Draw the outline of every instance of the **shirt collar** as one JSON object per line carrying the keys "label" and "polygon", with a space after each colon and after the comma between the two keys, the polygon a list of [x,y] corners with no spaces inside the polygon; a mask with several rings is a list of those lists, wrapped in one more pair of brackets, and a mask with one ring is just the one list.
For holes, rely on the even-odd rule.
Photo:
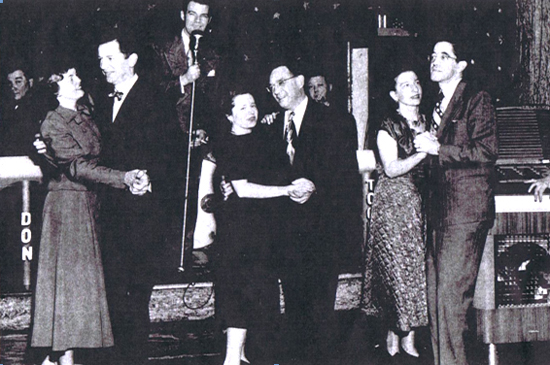
{"label": "shirt collar", "polygon": [[186,29],[182,29],[181,33],[182,41],[183,42],[185,51],[188,52],[190,47],[190,37],[185,30]]}
{"label": "shirt collar", "polygon": [[440,84],[440,88],[444,96],[444,99],[448,99],[447,100],[451,99],[458,85],[461,81],[461,79],[457,79],[444,84]]}
{"label": "shirt collar", "polygon": [[134,73],[133,77],[130,78],[116,85],[115,86],[115,90],[123,93],[122,101],[125,98],[138,79],[138,75]]}
{"label": "shirt collar", "polygon": [[287,111],[287,115],[291,113],[289,112],[294,112],[294,120],[298,119],[300,121],[302,120],[305,113],[306,107],[307,109],[308,98],[304,96],[304,99],[298,104],[294,110],[291,110]]}
{"label": "shirt collar", "polygon": [[296,133],[299,134],[302,122],[307,106],[308,102],[308,98],[304,96],[304,98],[297,107],[293,110],[287,110],[285,113],[285,120],[288,120],[289,116],[291,112],[295,112],[294,113],[293,121],[295,125]]}

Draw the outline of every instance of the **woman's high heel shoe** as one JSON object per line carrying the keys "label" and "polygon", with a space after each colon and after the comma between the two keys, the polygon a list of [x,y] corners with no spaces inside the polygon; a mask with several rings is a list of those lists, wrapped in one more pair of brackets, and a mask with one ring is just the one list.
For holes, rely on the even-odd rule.
{"label": "woman's high heel shoe", "polygon": [[415,332],[410,330],[409,334],[401,339],[401,346],[405,352],[409,355],[417,358],[420,356],[415,346]]}
{"label": "woman's high heel shoe", "polygon": [[392,331],[388,329],[387,342],[387,349],[388,353],[392,356],[395,356],[398,352],[399,354],[399,336]]}

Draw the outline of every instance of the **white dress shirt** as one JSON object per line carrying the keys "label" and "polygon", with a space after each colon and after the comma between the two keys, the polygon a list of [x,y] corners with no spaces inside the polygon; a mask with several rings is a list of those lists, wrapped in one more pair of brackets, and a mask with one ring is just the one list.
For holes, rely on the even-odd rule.
{"label": "white dress shirt", "polygon": [[[444,113],[450,102],[459,83],[460,83],[461,79],[457,79],[459,80],[454,80],[444,84],[440,84],[440,89],[443,95],[443,100],[442,98],[440,108],[443,114]],[[433,118],[435,122],[439,125],[441,122],[441,118],[434,109],[433,114]]]}
{"label": "white dress shirt", "polygon": [[114,122],[119,111],[124,101],[131,89],[138,80],[138,75],[134,73],[134,76],[114,86],[116,91],[124,93],[119,101],[117,97],[113,98],[114,102],[113,107],[112,122]]}
{"label": "white dress shirt", "polygon": [[[289,110],[285,111],[285,126],[287,123],[291,112],[295,112],[294,113],[293,121],[295,126],[297,136],[298,135],[299,135],[304,115],[307,107],[308,99],[306,96],[303,101],[293,110]],[[283,129],[283,137],[285,132]]]}
{"label": "white dress shirt", "polygon": [[[181,33],[181,37],[184,49],[184,53],[187,57],[188,62],[188,66],[191,66],[193,63],[193,57],[192,52],[190,49],[190,37],[185,30],[184,28]],[[185,75],[180,75],[179,77],[180,83],[181,93],[185,95],[185,90],[183,76]]]}

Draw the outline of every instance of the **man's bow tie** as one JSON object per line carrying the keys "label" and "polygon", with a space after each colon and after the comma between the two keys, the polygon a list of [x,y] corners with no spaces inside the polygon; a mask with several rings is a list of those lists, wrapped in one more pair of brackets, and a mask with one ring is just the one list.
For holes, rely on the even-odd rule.
{"label": "man's bow tie", "polygon": [[111,93],[108,95],[110,98],[114,98],[116,97],[119,102],[122,98],[124,94],[123,92],[117,91],[115,89],[115,91]]}

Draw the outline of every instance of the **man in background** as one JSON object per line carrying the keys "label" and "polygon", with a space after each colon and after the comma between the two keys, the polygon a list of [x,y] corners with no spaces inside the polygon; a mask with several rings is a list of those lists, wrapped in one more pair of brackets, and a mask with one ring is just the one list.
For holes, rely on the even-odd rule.
{"label": "man in background", "polygon": [[330,106],[331,104],[327,98],[328,94],[332,91],[332,84],[328,83],[326,77],[320,72],[314,72],[310,74],[308,81],[308,89],[310,97],[316,102],[323,104],[326,106]]}
{"label": "man in background", "polygon": [[[168,107],[176,111],[179,124],[184,136],[185,155],[189,154],[189,179],[186,175],[186,166],[182,167],[183,175],[182,179],[188,186],[187,197],[184,183],[179,191],[180,209],[173,214],[179,219],[172,221],[172,236],[169,240],[173,242],[171,246],[179,248],[183,237],[186,252],[191,253],[193,228],[191,223],[195,221],[196,214],[198,183],[201,165],[208,141],[218,131],[219,116],[217,112],[219,101],[219,68],[221,58],[208,29],[212,19],[211,12],[211,2],[206,0],[183,1],[184,5],[179,15],[184,26],[179,33],[174,35],[166,42],[154,45],[155,51],[160,61],[160,86],[168,102]],[[184,204],[187,204],[186,232],[181,232],[184,212]],[[186,259],[185,268],[192,261]],[[192,257],[187,254],[183,257]],[[191,127],[191,116],[193,123]]]}
{"label": "man in background", "polygon": [[[357,227],[362,226],[362,185],[356,160],[347,160],[348,165],[341,168],[342,184],[337,190],[341,193],[332,202],[334,210],[340,213],[334,216],[337,221],[334,226],[338,232],[335,236],[341,249],[338,250],[340,261],[341,272],[359,272],[361,264],[363,233]],[[338,129],[340,133],[334,134],[335,146],[348,151],[356,151],[358,147],[357,127],[355,118],[342,107],[332,100],[333,85],[323,70],[313,68],[309,71],[308,80],[308,88],[310,99],[326,107],[326,112],[330,114],[331,129]]]}
{"label": "man in background", "polygon": [[33,88],[34,80],[25,65],[17,63],[10,65],[7,77],[10,87],[13,96],[6,100],[3,106],[3,119],[0,125],[0,154],[4,156],[30,155],[34,150],[32,143],[34,139],[34,135],[40,131],[40,121],[45,115],[48,109],[47,101],[41,99],[36,96]]}
{"label": "man in background", "polygon": [[213,123],[216,119],[217,115],[213,113],[217,101],[218,77],[217,72],[220,61],[220,57],[207,30],[212,18],[210,14],[211,9],[209,0],[191,0],[186,3],[180,14],[183,25],[180,33],[176,35],[164,45],[154,47],[162,62],[162,75],[161,85],[171,104],[177,111],[180,128],[188,134],[192,99],[193,85],[195,85],[194,116],[194,129],[196,135],[193,145],[198,146],[206,141],[207,133],[212,133]]}
{"label": "man in background", "polygon": [[[40,132],[40,121],[45,115],[48,109],[46,103],[35,95],[33,86],[34,81],[28,69],[22,61],[18,60],[8,65],[7,79],[9,83],[11,92],[9,98],[3,98],[2,113],[2,119],[0,123],[0,157],[13,156],[28,156],[35,161],[41,161],[37,156],[32,144],[36,134]],[[0,257],[2,261],[0,268],[0,289],[2,293],[9,292],[20,292],[26,290],[23,284],[23,269],[21,236],[22,188],[20,183],[2,189],[2,183],[0,182],[0,225]],[[38,245],[40,237],[42,209],[46,191],[45,186],[36,182],[30,183],[31,242],[34,252],[38,253]]]}

